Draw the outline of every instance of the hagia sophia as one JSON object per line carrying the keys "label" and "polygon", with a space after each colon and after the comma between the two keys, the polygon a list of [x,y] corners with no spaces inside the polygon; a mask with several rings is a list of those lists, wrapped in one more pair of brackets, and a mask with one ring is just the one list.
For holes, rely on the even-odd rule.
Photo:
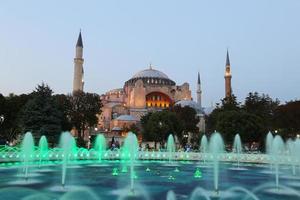
{"label": "hagia sophia", "polygon": [[[174,105],[189,106],[195,109],[200,119],[198,126],[200,132],[205,132],[205,116],[211,112],[212,108],[206,108],[202,107],[201,86],[200,74],[198,72],[197,82],[196,101],[193,100],[191,90],[188,82],[179,85],[166,74],[160,71],[150,64],[150,66],[138,72],[128,79],[121,88],[113,89],[100,96],[103,105],[101,114],[99,114],[99,120],[98,125],[95,130],[100,131],[105,134],[108,138],[121,138],[125,136],[124,130],[134,124],[138,126],[142,116],[149,112],[160,111]],[[73,91],[83,91],[84,85],[83,79],[84,75],[83,62],[84,64],[83,53],[83,45],[81,32],[80,31],[76,46],[76,56],[74,59],[74,68]],[[227,96],[231,95],[231,75],[228,51],[227,51],[225,75],[225,95]]]}

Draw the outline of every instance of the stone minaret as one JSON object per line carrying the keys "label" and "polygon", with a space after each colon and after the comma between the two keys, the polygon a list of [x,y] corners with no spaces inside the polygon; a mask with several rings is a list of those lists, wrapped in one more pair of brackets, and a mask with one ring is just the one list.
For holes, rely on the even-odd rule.
{"label": "stone minaret", "polygon": [[231,97],[232,93],[231,80],[232,76],[231,74],[230,63],[228,50],[227,49],[226,65],[225,74],[224,79],[225,77],[225,96],[226,98]]}
{"label": "stone minaret", "polygon": [[200,74],[198,71],[198,75],[197,88],[197,102],[200,108],[202,108],[202,102],[201,97],[202,93],[201,86]]}
{"label": "stone minaret", "polygon": [[83,56],[83,44],[82,40],[81,31],[80,31],[76,46],[76,55],[74,59],[74,71],[73,88],[73,93],[76,91],[83,91],[84,81],[83,76],[84,78],[84,72],[83,65],[84,61]]}

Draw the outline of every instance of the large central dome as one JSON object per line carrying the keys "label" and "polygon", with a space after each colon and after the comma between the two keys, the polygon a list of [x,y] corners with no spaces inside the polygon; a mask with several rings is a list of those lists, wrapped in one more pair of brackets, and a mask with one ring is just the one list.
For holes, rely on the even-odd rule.
{"label": "large central dome", "polygon": [[132,78],[144,78],[148,77],[150,78],[154,78],[169,79],[169,77],[164,73],[160,71],[150,68],[151,69],[147,69],[140,71],[133,76]]}
{"label": "large central dome", "polygon": [[166,74],[158,70],[153,69],[151,65],[150,68],[140,71],[137,73],[130,79],[124,84],[127,85],[134,85],[137,80],[142,80],[144,84],[149,85],[175,85],[175,82],[170,79]]}

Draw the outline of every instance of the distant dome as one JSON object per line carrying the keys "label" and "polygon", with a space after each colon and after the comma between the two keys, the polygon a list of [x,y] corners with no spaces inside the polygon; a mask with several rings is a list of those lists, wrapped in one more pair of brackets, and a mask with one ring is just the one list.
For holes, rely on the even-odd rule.
{"label": "distant dome", "polygon": [[164,73],[160,71],[150,68],[151,69],[146,69],[139,72],[135,74],[132,78],[146,78],[144,77],[156,78],[169,79],[169,77]]}
{"label": "distant dome", "polygon": [[150,66],[150,67],[151,68],[140,71],[137,73],[130,79],[124,84],[129,85],[134,85],[137,80],[143,80],[143,82],[144,84],[153,85],[153,84],[158,85],[156,84],[163,85],[175,85],[175,82],[169,78],[166,74],[158,70],[154,69]]}
{"label": "distant dome", "polygon": [[129,115],[120,115],[120,116],[116,118],[116,120],[123,121],[138,121],[137,118],[133,117],[135,116]]}
{"label": "distant dome", "polygon": [[175,105],[180,105],[182,107],[188,106],[195,109],[197,113],[204,113],[202,108],[200,107],[198,103],[192,100],[181,100],[177,102],[176,101]]}
{"label": "distant dome", "polygon": [[107,91],[109,92],[105,92],[109,94],[110,93],[122,93],[123,92],[123,88],[116,88],[118,89],[114,89]]}

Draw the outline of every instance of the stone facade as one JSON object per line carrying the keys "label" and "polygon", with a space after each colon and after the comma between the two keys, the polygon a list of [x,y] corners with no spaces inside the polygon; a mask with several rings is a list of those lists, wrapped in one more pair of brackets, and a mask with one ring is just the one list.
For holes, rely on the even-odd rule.
{"label": "stone facade", "polygon": [[100,96],[103,104],[102,112],[99,116],[99,120],[98,129],[100,130],[110,132],[114,127],[114,120],[123,115],[130,115],[136,118],[138,123],[141,117],[150,111],[156,111],[161,110],[170,106],[181,100],[192,100],[188,82],[179,86],[164,73],[154,69],[150,65],[150,68],[141,71],[134,75],[132,78],[125,82],[123,88],[111,90]]}

